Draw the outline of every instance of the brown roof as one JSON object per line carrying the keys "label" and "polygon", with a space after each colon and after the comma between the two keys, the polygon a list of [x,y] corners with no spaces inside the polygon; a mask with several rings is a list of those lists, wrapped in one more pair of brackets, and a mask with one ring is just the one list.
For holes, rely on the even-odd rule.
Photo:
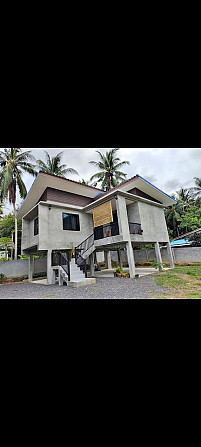
{"label": "brown roof", "polygon": [[40,174],[44,174],[49,176],[58,178],[62,180],[75,183],[85,187],[91,188],[96,190],[99,191],[103,192],[104,191],[100,189],[92,186],[90,185],[84,185],[83,183],[73,180],[66,178],[56,175],[47,173],[41,170],[39,172]]}

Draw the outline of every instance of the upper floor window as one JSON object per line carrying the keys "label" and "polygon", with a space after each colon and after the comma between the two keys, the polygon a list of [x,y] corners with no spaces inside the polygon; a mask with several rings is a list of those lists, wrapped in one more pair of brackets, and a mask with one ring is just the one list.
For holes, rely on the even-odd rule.
{"label": "upper floor window", "polygon": [[63,215],[63,230],[69,230],[76,231],[80,231],[79,215],[77,214],[62,213]]}
{"label": "upper floor window", "polygon": [[34,236],[38,234],[39,230],[38,221],[38,217],[34,219]]}

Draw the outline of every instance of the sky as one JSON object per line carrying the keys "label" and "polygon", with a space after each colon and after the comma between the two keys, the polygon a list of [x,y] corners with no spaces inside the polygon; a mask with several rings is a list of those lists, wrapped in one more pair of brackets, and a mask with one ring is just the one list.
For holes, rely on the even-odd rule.
{"label": "sky", "polygon": [[[160,148],[154,149],[120,148],[118,155],[121,160],[127,160],[131,163],[122,169],[127,175],[127,179],[137,174],[140,175],[171,196],[182,187],[187,188],[194,186],[194,177],[201,177],[201,149],[172,149]],[[63,156],[62,163],[77,170],[80,175],[69,175],[68,178],[79,181],[83,178],[87,181],[96,172],[96,168],[88,163],[91,160],[98,161],[98,155],[95,148],[85,149],[66,149],[52,148],[47,150],[51,156],[55,156],[59,152],[63,151]],[[45,162],[44,149],[36,149],[32,148],[32,153],[36,159],[41,159]],[[26,173],[22,176],[28,192],[33,182],[34,178],[30,175]],[[3,210],[6,215],[13,209],[7,202]],[[111,148],[106,149],[98,149],[100,152],[104,153]],[[19,205],[21,200],[17,194],[17,204]],[[30,149],[22,148],[23,152]]]}

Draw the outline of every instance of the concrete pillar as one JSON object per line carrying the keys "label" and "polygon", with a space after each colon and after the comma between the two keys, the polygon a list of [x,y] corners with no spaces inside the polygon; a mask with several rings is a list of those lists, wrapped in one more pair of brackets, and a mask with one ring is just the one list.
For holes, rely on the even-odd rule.
{"label": "concrete pillar", "polygon": [[92,254],[89,256],[90,272],[90,277],[94,277],[94,253],[90,253]]}
{"label": "concrete pillar", "polygon": [[108,269],[112,269],[111,253],[109,250],[107,253],[107,259]]}
{"label": "concrete pillar", "polygon": [[122,195],[117,195],[116,203],[117,211],[118,223],[119,227],[119,231],[120,235],[122,235],[124,240],[130,240],[130,234],[128,221],[128,217],[126,203],[125,197],[121,196]]}
{"label": "concrete pillar", "polygon": [[170,264],[171,268],[174,268],[175,267],[173,255],[170,243],[169,241],[167,244],[167,254]]}
{"label": "concrete pillar", "polygon": [[155,242],[155,250],[157,262],[162,263],[161,251],[160,250],[159,243],[157,242]]}
{"label": "concrete pillar", "polygon": [[48,250],[47,253],[47,284],[54,284],[55,282],[55,272],[52,268],[52,250]]}
{"label": "concrete pillar", "polygon": [[29,257],[29,281],[30,283],[33,279],[34,267],[34,261],[32,253]]}
{"label": "concrete pillar", "polygon": [[112,268],[111,255],[110,251],[108,250],[104,250],[104,260],[106,269],[110,269]]}
{"label": "concrete pillar", "polygon": [[97,254],[95,250],[94,255],[94,264],[97,264]]}
{"label": "concrete pillar", "polygon": [[63,285],[63,277],[61,273],[61,271],[59,268],[59,284],[60,286]]}
{"label": "concrete pillar", "polygon": [[123,267],[122,257],[121,256],[121,251],[119,247],[117,250],[118,259],[118,263],[121,268]]}
{"label": "concrete pillar", "polygon": [[133,249],[131,242],[129,240],[126,245],[127,255],[129,270],[130,274],[130,278],[134,278],[135,276],[135,263]]}

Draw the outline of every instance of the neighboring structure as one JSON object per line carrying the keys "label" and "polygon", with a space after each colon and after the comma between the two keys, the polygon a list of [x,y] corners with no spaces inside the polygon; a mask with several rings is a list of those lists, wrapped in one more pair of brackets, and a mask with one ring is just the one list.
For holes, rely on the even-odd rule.
{"label": "neighboring structure", "polygon": [[175,247],[190,246],[193,244],[193,241],[190,241],[188,238],[188,236],[192,236],[192,235],[201,233],[201,227],[190,232],[184,234],[172,240],[171,245],[171,247]]}
{"label": "neighboring structure", "polygon": [[[135,277],[135,264],[133,246],[154,243],[158,262],[162,262],[159,243],[166,243],[170,263],[173,268],[174,264],[164,213],[164,207],[172,205],[175,200],[143,178],[137,175],[108,192],[70,180],[47,174],[43,172],[39,172],[17,216],[22,218],[22,253],[30,255],[29,271],[29,279],[32,280],[33,254],[47,252],[47,275],[48,283],[55,283],[55,268],[59,271],[60,284],[64,283],[63,279],[72,283],[78,281],[83,275],[83,272],[80,277],[80,268],[84,268],[87,260],[90,265],[90,276],[94,277],[94,257],[97,251],[104,251],[106,264],[110,269],[111,265],[110,250],[117,250],[120,266],[121,264],[121,250],[126,250],[130,274],[131,278]],[[69,263],[66,258],[64,250],[75,248],[75,259]]]}

